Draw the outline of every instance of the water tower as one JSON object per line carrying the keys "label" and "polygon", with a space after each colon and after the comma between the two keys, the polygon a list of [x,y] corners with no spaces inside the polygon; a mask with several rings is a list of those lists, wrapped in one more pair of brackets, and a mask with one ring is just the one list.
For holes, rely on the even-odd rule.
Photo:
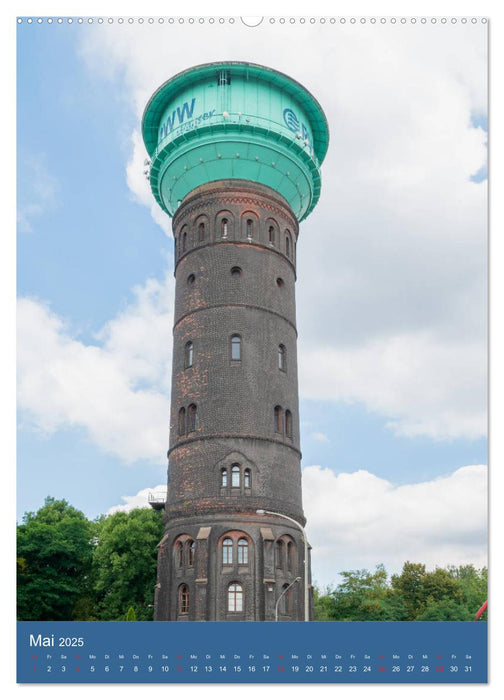
{"label": "water tower", "polygon": [[152,191],[161,208],[173,219],[176,282],[168,486],[165,508],[165,531],[159,549],[155,620],[305,620],[311,616],[311,592],[308,545],[305,538],[301,491],[295,302],[296,247],[300,222],[310,213],[320,196],[320,168],[329,144],[326,118],[316,99],[294,79],[264,66],[239,62],[219,62],[192,67],[167,81],[152,95],[143,115],[143,138],[150,157],[148,172]]}

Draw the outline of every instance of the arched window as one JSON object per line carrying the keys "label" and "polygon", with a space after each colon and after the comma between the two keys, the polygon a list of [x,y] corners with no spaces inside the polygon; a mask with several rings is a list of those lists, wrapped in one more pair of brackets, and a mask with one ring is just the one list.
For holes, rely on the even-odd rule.
{"label": "arched window", "polygon": [[229,584],[227,592],[227,608],[228,612],[243,612],[243,586],[239,583],[235,583]]}
{"label": "arched window", "polygon": [[240,538],[238,541],[238,564],[248,564],[248,541],[244,538]]}
{"label": "arched window", "polygon": [[182,584],[179,588],[179,614],[183,615],[189,613],[189,588],[187,584]]}
{"label": "arched window", "polygon": [[281,343],[278,347],[278,366],[280,370],[285,371],[286,371],[286,347],[282,344]]}
{"label": "arched window", "polygon": [[182,252],[185,252],[187,247],[187,233],[188,232],[184,231],[182,237]]}
{"label": "arched window", "polygon": [[275,432],[280,433],[282,433],[282,410],[281,406],[276,405],[274,409],[274,424]]}
{"label": "arched window", "polygon": [[240,466],[237,464],[233,464],[231,468],[231,486],[237,488],[235,487],[240,487]]}
{"label": "arched window", "polygon": [[236,334],[231,337],[231,359],[236,361],[241,360],[241,337]]}
{"label": "arched window", "polygon": [[251,486],[251,470],[247,467],[244,471],[244,487],[246,488],[250,488]]}
{"label": "arched window", "polygon": [[249,219],[246,220],[246,234],[248,238],[252,238],[253,232],[253,220],[249,218]]}
{"label": "arched window", "polygon": [[286,249],[286,253],[287,257],[290,257],[291,253],[290,247],[291,248],[290,236],[288,231],[286,231],[285,245]]}
{"label": "arched window", "polygon": [[186,343],[185,348],[185,368],[193,367],[191,366],[193,365],[194,347],[192,341],[190,341]]}
{"label": "arched window", "polygon": [[292,541],[288,541],[287,546],[287,567],[289,571],[293,571],[294,567],[294,545]]}
{"label": "arched window", "polygon": [[181,436],[185,434],[185,420],[186,412],[184,407],[183,407],[179,409],[178,424],[178,432],[179,436]]}
{"label": "arched window", "polygon": [[228,219],[224,217],[221,221],[221,237],[226,238],[228,235]]}
{"label": "arched window", "polygon": [[203,242],[205,239],[205,224],[201,221],[198,226],[198,238],[199,242]]}
{"label": "arched window", "polygon": [[188,408],[187,423],[187,432],[191,432],[197,429],[197,407],[195,404],[191,404]]}
{"label": "arched window", "polygon": [[227,468],[222,468],[221,471],[221,487],[227,487],[228,483],[228,472]]}
{"label": "arched window", "polygon": [[282,540],[277,540],[275,547],[275,565],[278,569],[283,567],[283,548],[284,544]]}
{"label": "arched window", "polygon": [[191,540],[186,541],[187,553],[187,564],[190,568],[194,566],[195,554],[196,545],[195,541]]}
{"label": "arched window", "polygon": [[178,568],[182,568],[183,566],[183,544],[181,541],[177,541],[175,545],[175,558],[176,564]]}
{"label": "arched window", "polygon": [[273,226],[270,226],[268,230],[269,242],[271,245],[275,245],[275,230]]}
{"label": "arched window", "polygon": [[233,542],[231,538],[224,538],[222,545],[222,560],[224,565],[229,565],[233,563]]}
{"label": "arched window", "polygon": [[286,410],[285,415],[285,432],[287,436],[287,437],[292,438],[293,433],[292,428],[292,415],[290,411],[291,410]]}

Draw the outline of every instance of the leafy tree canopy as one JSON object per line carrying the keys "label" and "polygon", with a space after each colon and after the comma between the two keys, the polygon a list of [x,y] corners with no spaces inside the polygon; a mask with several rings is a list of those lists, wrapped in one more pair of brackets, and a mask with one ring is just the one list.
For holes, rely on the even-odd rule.
{"label": "leafy tree canopy", "polygon": [[86,593],[89,583],[88,575],[92,557],[94,527],[81,512],[71,506],[64,500],[57,500],[48,496],[43,507],[35,513],[31,512],[26,513],[17,533],[18,581],[18,617],[23,620],[73,620],[73,608],[78,599]]}
{"label": "leafy tree canopy", "polygon": [[105,620],[123,620],[129,609],[133,608],[137,620],[151,620],[153,613],[154,587],[156,580],[157,556],[157,545],[162,538],[163,530],[162,518],[159,512],[149,509],[136,509],[127,513],[119,512],[101,520],[98,524],[97,544],[93,560],[93,567],[95,574],[95,590],[99,618]]}
{"label": "leafy tree canopy", "polygon": [[392,621],[419,620],[451,620],[466,621],[473,620],[476,613],[487,597],[487,569],[476,570],[472,565],[458,567],[438,568],[431,572],[427,571],[424,564],[407,562],[403,566],[401,574],[391,576],[389,584],[385,568],[380,564],[374,573],[364,570],[341,572],[342,582],[332,591],[329,587],[323,592],[317,591],[314,597],[315,620],[340,620],[345,621],[388,620]]}

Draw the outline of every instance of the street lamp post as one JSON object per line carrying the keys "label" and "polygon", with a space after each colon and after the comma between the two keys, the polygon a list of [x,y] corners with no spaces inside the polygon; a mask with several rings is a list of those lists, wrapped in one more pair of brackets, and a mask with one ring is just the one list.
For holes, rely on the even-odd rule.
{"label": "street lamp post", "polygon": [[309,585],[308,581],[309,575],[308,548],[308,543],[305,531],[301,524],[293,518],[281,513],[261,509],[257,509],[256,513],[260,515],[268,514],[283,518],[295,524],[300,530],[302,535],[304,546],[304,620],[309,622]]}
{"label": "street lamp post", "polygon": [[275,622],[278,622],[278,610],[279,604],[281,600],[288,592],[292,586],[296,583],[302,579],[298,576],[284,589],[278,598],[276,603],[275,606]]}

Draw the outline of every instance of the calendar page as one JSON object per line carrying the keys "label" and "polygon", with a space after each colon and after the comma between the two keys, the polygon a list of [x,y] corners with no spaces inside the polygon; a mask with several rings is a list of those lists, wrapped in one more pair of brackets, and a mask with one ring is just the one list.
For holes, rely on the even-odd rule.
{"label": "calendar page", "polygon": [[107,683],[483,684],[487,682],[487,63],[488,19],[480,16],[32,16],[17,17],[17,261],[18,303],[17,680],[20,684]]}

